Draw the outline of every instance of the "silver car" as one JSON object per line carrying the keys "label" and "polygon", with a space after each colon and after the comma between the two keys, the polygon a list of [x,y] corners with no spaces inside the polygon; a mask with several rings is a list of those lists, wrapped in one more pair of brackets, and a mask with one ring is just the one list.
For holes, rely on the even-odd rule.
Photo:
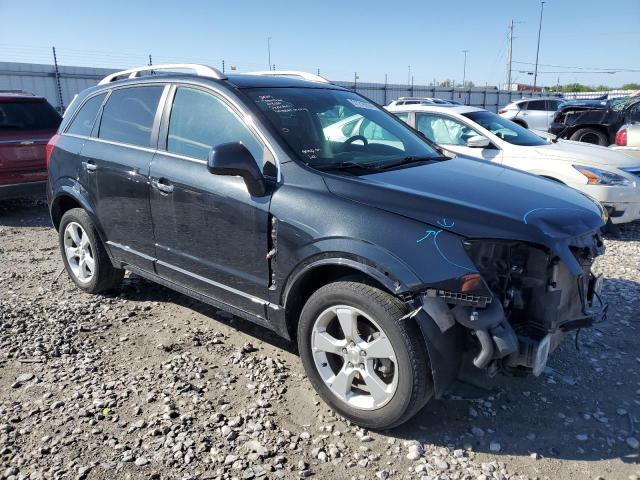
{"label": "silver car", "polygon": [[636,158],[640,158],[640,123],[624,124],[618,131],[615,138],[615,144],[610,146],[612,148],[636,157]]}
{"label": "silver car", "polygon": [[559,106],[564,100],[550,97],[551,98],[523,99],[510,103],[498,111],[498,114],[526,128],[534,130],[547,131],[556,112]]}

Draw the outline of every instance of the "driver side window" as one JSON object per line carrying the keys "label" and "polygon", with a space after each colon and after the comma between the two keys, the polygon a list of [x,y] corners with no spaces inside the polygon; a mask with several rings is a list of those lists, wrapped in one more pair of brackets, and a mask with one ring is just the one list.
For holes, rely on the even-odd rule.
{"label": "driver side window", "polygon": [[477,135],[476,132],[464,124],[454,119],[435,114],[427,113],[416,113],[416,129],[421,132],[429,139],[438,144],[446,145],[465,146],[470,137]]}

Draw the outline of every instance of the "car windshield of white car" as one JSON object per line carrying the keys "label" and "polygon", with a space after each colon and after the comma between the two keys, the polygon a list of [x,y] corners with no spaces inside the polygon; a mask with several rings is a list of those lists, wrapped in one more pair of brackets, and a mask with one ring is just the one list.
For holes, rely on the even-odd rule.
{"label": "car windshield of white car", "polygon": [[464,113],[463,115],[508,143],[521,146],[539,146],[547,144],[547,141],[529,130],[513,122],[491,112],[485,111]]}
{"label": "car windshield of white car", "polygon": [[345,90],[316,88],[256,88],[245,90],[285,141],[304,163],[319,169],[364,169],[368,171],[433,160],[442,160],[443,154],[403,122],[363,97]]}

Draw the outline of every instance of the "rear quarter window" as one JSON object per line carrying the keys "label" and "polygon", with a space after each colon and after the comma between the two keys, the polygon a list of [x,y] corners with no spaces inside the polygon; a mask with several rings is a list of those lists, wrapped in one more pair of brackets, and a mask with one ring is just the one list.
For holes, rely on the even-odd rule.
{"label": "rear quarter window", "polygon": [[61,117],[49,103],[43,101],[39,102],[27,101],[28,102],[12,101],[10,102],[0,102],[0,130],[9,132],[23,130],[57,130],[61,122]]}
{"label": "rear quarter window", "polygon": [[96,117],[106,95],[106,93],[92,97],[83,105],[72,121],[66,133],[68,133],[85,136],[90,136],[93,128]]}
{"label": "rear quarter window", "polygon": [[151,133],[158,105],[164,86],[142,86],[122,88],[115,90],[111,93],[103,110],[98,137],[102,139],[123,143],[142,146],[149,146]]}

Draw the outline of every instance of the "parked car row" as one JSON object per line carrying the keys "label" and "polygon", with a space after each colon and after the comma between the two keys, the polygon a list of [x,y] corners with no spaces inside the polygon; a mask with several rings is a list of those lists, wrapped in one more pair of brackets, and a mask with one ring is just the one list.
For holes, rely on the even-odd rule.
{"label": "parked car row", "polygon": [[[69,276],[80,289],[93,294],[118,287],[125,269],[268,328],[296,343],[309,381],[328,405],[355,423],[370,428],[389,428],[411,419],[432,397],[441,398],[465,369],[488,375],[540,375],[550,355],[568,333],[606,319],[606,306],[599,297],[601,281],[591,273],[591,264],[604,249],[600,233],[608,215],[599,203],[575,189],[507,166],[510,145],[534,149],[542,160],[546,150],[568,155],[507,120],[470,107],[419,105],[396,106],[402,120],[360,95],[304,73],[229,75],[202,65],[169,65],[137,68],[112,74],[77,97],[47,147],[49,174],[47,193],[52,221],[58,233],[61,256]],[[636,182],[630,174],[593,162],[583,153],[564,170],[606,186],[607,182]],[[505,161],[480,161],[450,152],[427,138],[428,134],[445,145],[478,150]]]}

